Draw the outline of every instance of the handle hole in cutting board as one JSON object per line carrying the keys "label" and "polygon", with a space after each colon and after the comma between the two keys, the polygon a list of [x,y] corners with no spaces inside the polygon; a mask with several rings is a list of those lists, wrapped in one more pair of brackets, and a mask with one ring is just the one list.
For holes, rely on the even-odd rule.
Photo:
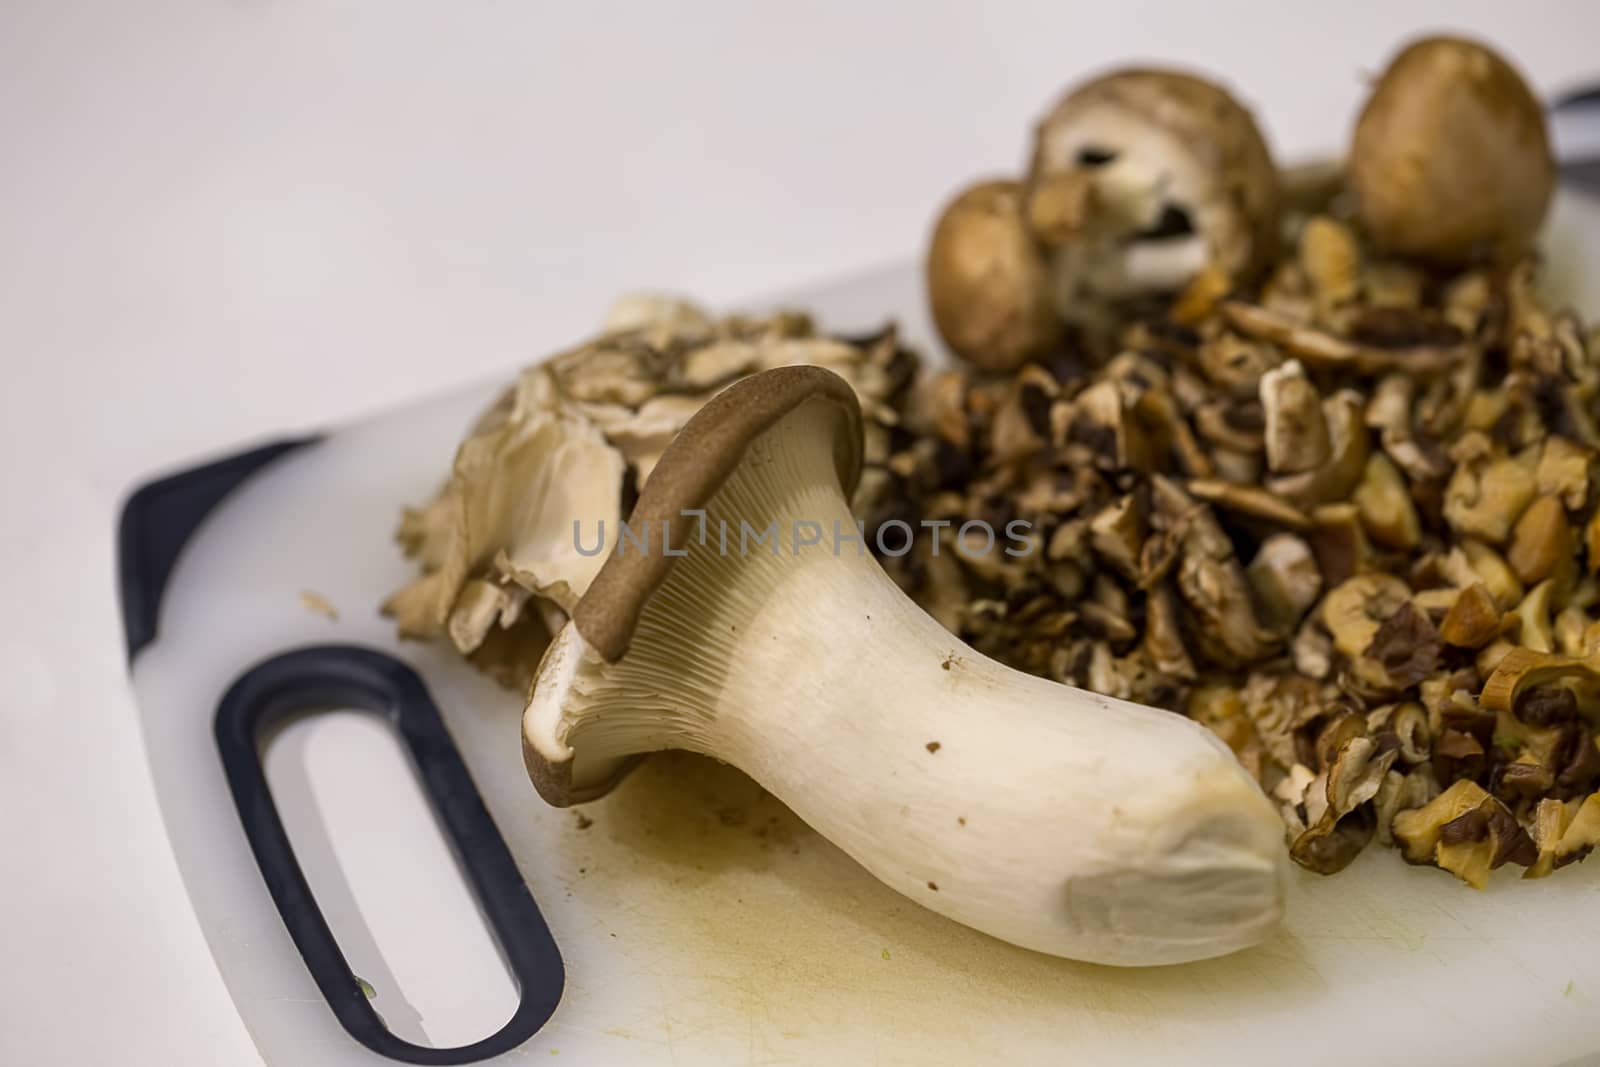
{"label": "handle hole in cutting board", "polygon": [[373,1006],[393,1035],[425,1047],[448,1048],[477,1041],[500,1029],[518,1008],[516,983],[440,828],[404,748],[389,722],[377,714],[358,710],[333,709],[298,715],[261,739],[264,772],[297,860],[352,970],[368,984]]}

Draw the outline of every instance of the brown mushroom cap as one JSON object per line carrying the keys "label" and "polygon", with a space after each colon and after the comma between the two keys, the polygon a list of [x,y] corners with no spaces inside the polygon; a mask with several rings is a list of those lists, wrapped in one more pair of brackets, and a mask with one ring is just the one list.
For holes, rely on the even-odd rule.
{"label": "brown mushroom cap", "polygon": [[1542,107],[1525,81],[1507,61],[1483,44],[1455,37],[1431,37],[1411,43],[1395,57],[1377,83],[1358,120],[1349,155],[1349,178],[1362,220],[1375,241],[1393,251],[1446,264],[1461,264],[1480,258],[1511,259],[1527,248],[1543,221],[1554,187],[1554,164]]}
{"label": "brown mushroom cap", "polygon": [[1037,127],[1029,178],[1030,191],[1042,190],[1057,177],[1113,161],[1124,151],[1169,153],[1170,180],[1176,196],[1198,195],[1202,202],[1173,204],[1188,214],[1193,227],[1208,240],[1214,266],[1235,279],[1258,267],[1276,243],[1280,196],[1279,177],[1262,134],[1250,112],[1222,87],[1193,75],[1168,70],[1128,69],[1106,74],[1069,92]]}
{"label": "brown mushroom cap", "polygon": [[[735,383],[715,397],[690,419],[660,458],[628,521],[634,528],[668,529],[668,544],[687,545],[697,519],[687,512],[703,508],[741,462],[754,439],[807,402],[829,405],[838,415],[832,450],[842,490],[848,499],[861,473],[862,433],[859,402],[850,386],[840,376],[817,366],[793,366],[766,371]],[[608,661],[616,661],[626,652],[642,609],[678,557],[664,553],[612,551],[572,614],[573,623],[586,642]]]}
{"label": "brown mushroom cap", "polygon": [[1047,263],[1027,231],[1022,218],[1022,188],[1014,181],[987,181],[965,189],[945,208],[936,225],[926,260],[926,282],[933,319],[943,339],[958,356],[985,370],[1008,371],[1046,352],[1059,340],[1061,328],[1050,298]]}

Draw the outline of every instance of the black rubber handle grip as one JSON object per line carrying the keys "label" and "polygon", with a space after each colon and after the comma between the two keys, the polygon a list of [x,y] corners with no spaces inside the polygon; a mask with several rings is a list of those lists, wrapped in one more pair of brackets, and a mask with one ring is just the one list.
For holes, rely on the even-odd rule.
{"label": "black rubber handle grip", "polygon": [[[537,1032],[554,1013],[564,986],[564,968],[558,948],[420,677],[407,665],[381,652],[357,646],[316,646],[283,653],[252,668],[235,681],[219,703],[214,729],[223,767],[247,837],[268,888],[287,929],[330,1008],[348,1033],[367,1048],[401,1062],[444,1065],[473,1063],[512,1050]],[[400,1039],[385,1027],[355,977],[307,884],[273,800],[261,761],[258,741],[263,731],[299,713],[333,707],[366,709],[383,715],[394,725],[415,764],[424,789],[498,942],[521,995],[516,1012],[497,1033],[471,1044],[454,1048],[428,1048]]]}

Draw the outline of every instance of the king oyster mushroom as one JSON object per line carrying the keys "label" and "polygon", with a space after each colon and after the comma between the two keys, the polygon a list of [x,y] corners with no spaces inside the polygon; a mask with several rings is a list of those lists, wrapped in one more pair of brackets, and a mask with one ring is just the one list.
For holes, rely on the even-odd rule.
{"label": "king oyster mushroom", "polygon": [[1554,187],[1555,168],[1542,106],[1521,76],[1498,54],[1478,42],[1452,37],[1433,37],[1412,42],[1395,57],[1377,83],[1358,120],[1349,153],[1349,179],[1363,224],[1378,244],[1392,251],[1452,266],[1490,257],[1506,262],[1526,250],[1543,221]]}
{"label": "king oyster mushroom", "polygon": [[[640,753],[678,747],[714,756],[746,771],[890,887],[952,919],[1016,944],[1057,955],[1109,964],[1152,965],[1212,957],[1262,941],[1282,917],[1286,860],[1276,811],[1219,739],[1181,716],[1076,690],[1009,669],[965,647],[911,601],[853,538],[858,532],[846,500],[860,470],[860,414],[846,383],[817,367],[775,370],[737,383],[705,406],[668,448],[640,497],[630,524],[662,535],[653,554],[618,543],[540,665],[522,726],[529,775],[543,798],[558,807],[599,797],[614,785]],[[771,543],[747,543],[767,531]]]}
{"label": "king oyster mushroom", "polygon": [[1062,316],[1073,320],[1098,299],[1177,290],[1207,267],[1234,281],[1260,268],[1275,242],[1279,215],[1279,179],[1267,147],[1250,113],[1223,88],[1189,74],[1136,68],[1108,74],[1072,90],[1037,127],[1027,191],[1027,218],[1037,238],[1051,250],[1055,301]]}

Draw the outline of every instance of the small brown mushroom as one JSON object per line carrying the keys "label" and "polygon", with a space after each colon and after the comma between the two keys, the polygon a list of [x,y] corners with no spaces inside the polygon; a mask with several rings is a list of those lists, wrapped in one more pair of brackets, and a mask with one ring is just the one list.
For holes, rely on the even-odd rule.
{"label": "small brown mushroom", "polygon": [[1270,251],[1276,238],[1279,192],[1277,171],[1252,117],[1224,88],[1176,70],[1133,69],[1113,72],[1074,88],[1038,125],[1028,181],[1028,219],[1038,237],[1055,250],[1056,290],[1059,310],[1072,317],[1086,294],[1118,296],[1150,291],[1175,291],[1208,266],[1233,279],[1249,275]]}
{"label": "small brown mushroom", "polygon": [[1365,227],[1380,244],[1395,251],[1453,265],[1485,256],[1509,260],[1526,248],[1542,222],[1553,191],[1554,166],[1541,104],[1520,76],[1502,57],[1483,45],[1459,38],[1437,37],[1414,41],[1394,58],[1371,93],[1357,124],[1349,153],[1349,178]]}
{"label": "small brown mushroom", "polygon": [[1022,217],[1022,187],[1014,181],[987,181],[964,190],[944,210],[934,230],[925,268],[930,310],[940,334],[955,353],[980,368],[993,371],[1011,370],[1049,350],[1059,339],[1061,326],[1051,302],[1047,264],[1028,233]]}
{"label": "small brown mushroom", "polygon": [[1264,451],[1263,416],[1258,406],[1233,401],[1215,400],[1204,404],[1197,409],[1194,416],[1195,427],[1199,435],[1211,444],[1236,452],[1253,456]]}

